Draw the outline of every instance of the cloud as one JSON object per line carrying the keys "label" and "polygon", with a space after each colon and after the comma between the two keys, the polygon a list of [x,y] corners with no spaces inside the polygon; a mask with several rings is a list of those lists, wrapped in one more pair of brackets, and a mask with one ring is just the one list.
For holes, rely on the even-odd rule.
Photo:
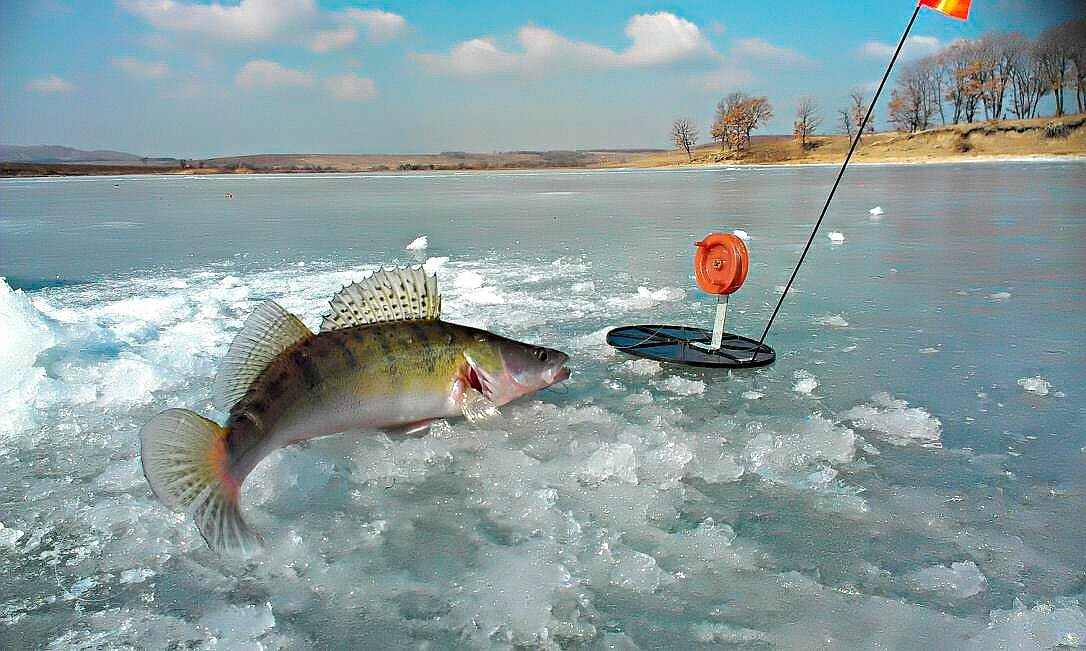
{"label": "cloud", "polygon": [[407,22],[403,16],[391,12],[375,9],[362,9],[352,8],[343,12],[346,18],[366,28],[368,38],[374,42],[384,42],[396,38],[404,33],[407,28]]}
{"label": "cloud", "polygon": [[723,67],[709,73],[693,75],[688,78],[689,84],[698,90],[713,93],[731,91],[753,82],[753,74],[748,68],[728,67]]}
{"label": "cloud", "polygon": [[314,36],[310,43],[310,48],[313,52],[324,53],[347,46],[354,42],[357,38],[357,30],[350,26],[345,26],[337,29],[317,32]]}
{"label": "cloud", "polygon": [[448,54],[415,53],[412,58],[433,73],[461,76],[482,76],[495,73],[524,72],[539,74],[560,69],[606,69],[657,66],[693,59],[714,59],[719,58],[709,41],[695,24],[669,13],[634,15],[627,23],[625,32],[632,42],[625,50],[617,51],[591,43],[573,41],[551,30],[530,25],[521,28],[516,35],[522,51],[514,52],[502,50],[492,37],[482,37],[462,42],[453,47]]}
{"label": "cloud", "polygon": [[792,49],[775,45],[761,38],[748,38],[735,41],[731,51],[735,55],[757,60],[771,65],[787,67],[805,67],[813,64],[813,60],[799,51]]}
{"label": "cloud", "polygon": [[166,64],[158,62],[148,62],[130,57],[113,57],[111,61],[113,66],[117,67],[133,78],[142,79],[150,79],[161,78],[167,74],[168,68]]}
{"label": "cloud", "polygon": [[73,88],[72,84],[68,81],[54,74],[47,77],[33,79],[26,84],[26,89],[33,92],[48,93],[64,93],[71,92]]}
{"label": "cloud", "polygon": [[[911,36],[906,39],[901,55],[901,59],[916,59],[935,54],[941,49],[942,45],[938,38],[930,36]],[[896,46],[876,41],[868,41],[859,48],[858,52],[863,58],[875,59],[888,62]]]}
{"label": "cloud", "polygon": [[372,79],[352,74],[345,74],[331,77],[326,80],[328,87],[335,97],[342,100],[365,101],[377,97],[378,93],[375,83]]}
{"label": "cloud", "polygon": [[314,0],[241,0],[237,5],[207,4],[190,3],[179,0],[119,0],[119,7],[144,19],[159,30],[200,34],[228,41],[262,41],[269,40],[291,25],[296,25],[300,20],[314,16],[317,10]]}
{"label": "cloud", "polygon": [[252,60],[242,66],[235,78],[235,83],[238,87],[247,89],[258,88],[278,88],[311,86],[314,82],[313,76],[309,73],[287,68],[275,62],[266,60]]}

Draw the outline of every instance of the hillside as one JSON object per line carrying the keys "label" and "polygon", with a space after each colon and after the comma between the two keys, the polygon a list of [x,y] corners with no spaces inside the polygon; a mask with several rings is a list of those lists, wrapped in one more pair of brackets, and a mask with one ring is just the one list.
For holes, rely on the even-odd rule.
{"label": "hillside", "polygon": [[[885,132],[868,135],[863,138],[852,159],[856,162],[949,162],[982,158],[1005,158],[1012,157],[1086,155],[1086,113],[1056,118],[1040,118],[1012,121],[994,121],[939,127],[915,133]],[[845,135],[813,136],[810,149],[803,152],[791,136],[752,136],[751,149],[740,158],[722,151],[717,143],[702,145],[696,149],[694,161],[689,161],[685,152],[672,151],[661,155],[647,155],[635,161],[637,166],[700,165],[709,164],[836,163],[842,161],[851,142]]]}
{"label": "hillside", "polygon": [[[596,150],[522,151],[490,153],[445,152],[437,154],[264,154],[196,160],[154,159],[146,161],[121,152],[80,152],[82,156],[104,155],[129,156],[121,159],[86,158],[70,162],[59,157],[80,151],[61,147],[38,148],[40,156],[56,149],[53,161],[0,163],[0,176],[29,176],[162,173],[185,174],[324,172],[471,171],[491,170],[636,168],[710,165],[840,163],[851,143],[845,135],[813,136],[808,149],[802,150],[791,136],[752,136],[750,150],[738,157],[712,143],[699,146],[692,161],[681,151],[601,149]],[[885,132],[865,136],[853,157],[854,162],[947,162],[986,159],[1057,156],[1086,156],[1086,113],[1068,116],[1014,121],[995,121],[939,127],[916,133]],[[5,146],[0,152],[19,148]]]}
{"label": "hillside", "polygon": [[104,162],[136,162],[141,160],[140,156],[128,153],[108,150],[97,150],[89,151],[55,145],[40,145],[28,146],[6,145],[0,144],[0,162],[45,163],[81,163]]}

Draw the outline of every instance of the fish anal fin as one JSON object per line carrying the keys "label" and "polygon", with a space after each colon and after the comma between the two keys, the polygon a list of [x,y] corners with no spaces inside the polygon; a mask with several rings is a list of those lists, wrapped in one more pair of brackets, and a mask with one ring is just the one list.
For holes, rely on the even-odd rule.
{"label": "fish anal fin", "polygon": [[479,391],[472,387],[467,387],[463,391],[459,401],[459,405],[462,413],[467,420],[472,423],[478,423],[482,421],[500,416],[500,413],[495,403],[485,396]]}
{"label": "fish anal fin", "polygon": [[430,426],[433,420],[431,419],[424,420],[395,427],[390,427],[383,430],[386,435],[395,440],[410,438],[421,438],[425,436],[429,433]]}
{"label": "fish anal fin", "polygon": [[321,332],[390,321],[438,319],[441,312],[441,298],[438,290],[436,274],[429,276],[421,266],[380,269],[364,279],[342,288],[330,301],[331,312],[323,317]]}
{"label": "fish anal fin", "polygon": [[257,307],[247,319],[231,344],[214,380],[213,389],[214,404],[218,410],[227,411],[243,397],[262,372],[284,351],[299,341],[314,334],[296,317],[273,301],[265,301]]}
{"label": "fish anal fin", "polygon": [[169,409],[157,415],[143,427],[140,433],[142,462],[144,473],[155,495],[164,503],[172,508],[190,512],[202,536],[213,550],[248,555],[260,548],[260,538],[246,525],[239,508],[240,480],[232,475],[226,445],[228,430],[188,409]]}

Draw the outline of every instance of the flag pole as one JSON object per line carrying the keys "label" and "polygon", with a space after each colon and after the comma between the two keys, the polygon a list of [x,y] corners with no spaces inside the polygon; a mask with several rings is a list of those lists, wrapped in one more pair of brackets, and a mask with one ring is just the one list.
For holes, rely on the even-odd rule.
{"label": "flag pole", "polygon": [[877,101],[881,93],[921,8],[922,4],[918,2],[893,54],[886,70],[865,115],[853,140],[815,225],[803,251],[773,312],[752,354],[752,360],[762,348],[765,339],[801,267],[827,212],[829,206],[852,156],[870,119]]}

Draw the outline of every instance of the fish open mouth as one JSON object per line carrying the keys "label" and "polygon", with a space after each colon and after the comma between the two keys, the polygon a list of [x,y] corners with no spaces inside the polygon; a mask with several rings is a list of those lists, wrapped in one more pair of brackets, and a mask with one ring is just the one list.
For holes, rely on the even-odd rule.
{"label": "fish open mouth", "polygon": [[552,384],[556,384],[570,378],[571,372],[569,368],[565,366],[561,366],[553,376]]}

